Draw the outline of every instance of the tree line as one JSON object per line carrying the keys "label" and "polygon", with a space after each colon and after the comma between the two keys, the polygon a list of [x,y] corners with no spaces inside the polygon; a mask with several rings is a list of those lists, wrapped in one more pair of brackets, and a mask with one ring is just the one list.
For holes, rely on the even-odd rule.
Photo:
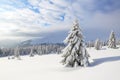
{"label": "tree line", "polygon": [[23,46],[18,46],[14,48],[0,48],[0,57],[3,57],[8,56],[9,59],[11,57],[9,56],[19,57],[17,56],[24,55],[28,55],[33,56],[37,54],[37,55],[41,55],[54,53],[58,54],[62,52],[60,51],[66,46],[62,43],[58,43],[54,44],[52,43],[48,43],[50,44],[41,44],[37,45]]}

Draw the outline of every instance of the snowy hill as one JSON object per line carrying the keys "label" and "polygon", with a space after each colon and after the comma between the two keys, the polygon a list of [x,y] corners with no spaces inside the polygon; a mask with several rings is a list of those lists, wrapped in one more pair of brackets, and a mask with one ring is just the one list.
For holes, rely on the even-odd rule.
{"label": "snowy hill", "polygon": [[90,49],[88,49],[88,53],[89,52],[91,56],[94,61],[91,65],[85,68],[78,67],[76,68],[65,68],[60,62],[62,58],[61,57],[61,53],[60,55],[56,54],[52,54],[48,55],[38,56],[37,55],[34,57],[24,56],[20,57],[23,59],[21,60],[14,59],[8,60],[7,57],[1,58],[0,59],[0,80],[120,80],[120,48],[118,49],[112,49],[102,48],[102,50],[96,50],[93,48]]}

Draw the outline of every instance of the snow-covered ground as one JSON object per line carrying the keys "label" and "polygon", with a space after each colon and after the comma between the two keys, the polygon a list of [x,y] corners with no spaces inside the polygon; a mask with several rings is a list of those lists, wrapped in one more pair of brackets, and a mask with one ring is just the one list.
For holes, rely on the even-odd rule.
{"label": "snow-covered ground", "polygon": [[61,55],[54,54],[38,56],[37,55],[34,57],[24,56],[20,57],[23,59],[21,60],[14,59],[8,60],[7,57],[1,58],[0,59],[0,80],[120,80],[120,48],[118,49],[108,49],[104,48],[101,50],[96,50],[93,48],[89,49],[88,50],[88,51],[94,61],[91,65],[85,68],[78,67],[76,68],[65,68],[60,62],[62,58],[61,59]]}

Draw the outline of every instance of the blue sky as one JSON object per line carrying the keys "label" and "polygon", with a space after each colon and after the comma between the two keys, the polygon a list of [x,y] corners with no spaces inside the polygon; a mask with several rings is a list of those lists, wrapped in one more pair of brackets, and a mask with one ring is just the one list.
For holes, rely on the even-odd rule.
{"label": "blue sky", "polygon": [[99,38],[103,40],[107,40],[108,37],[111,30],[115,30],[114,31],[119,39],[120,35],[120,31],[119,33],[120,27],[120,0],[0,0],[0,33],[1,31],[0,38],[0,42],[7,41],[5,40],[20,42],[18,41],[22,41],[35,38],[44,38],[53,35],[57,35],[54,37],[60,37],[58,39],[56,38],[56,42],[59,42],[63,40],[67,35],[67,33],[71,27],[72,23],[76,18],[78,19],[80,23],[80,27],[82,28],[84,36],[85,36],[85,40],[94,40],[97,38]]}

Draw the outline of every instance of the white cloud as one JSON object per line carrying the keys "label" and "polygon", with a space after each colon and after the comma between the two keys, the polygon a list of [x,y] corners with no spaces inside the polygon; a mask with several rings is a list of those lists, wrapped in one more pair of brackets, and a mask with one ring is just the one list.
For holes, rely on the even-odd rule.
{"label": "white cloud", "polygon": [[[49,23],[53,25],[49,27],[50,26],[46,27],[41,24],[48,22],[46,23],[52,22],[52,20],[51,22],[52,18],[50,14],[45,14],[43,15],[36,13],[33,11],[27,8],[23,8],[25,9],[17,9],[13,11],[10,11],[2,12],[0,16],[0,30],[2,33],[1,35],[2,39],[6,39],[11,37],[12,39],[16,39],[15,36],[16,35],[17,39],[22,39],[26,38],[24,36],[24,32],[26,34],[38,34],[55,31],[60,30],[64,30],[68,29],[68,27],[65,23],[57,21],[54,23]],[[58,15],[58,13],[54,13],[55,16],[54,17]],[[19,33],[23,33],[23,34],[19,35],[16,34],[21,34]],[[23,36],[23,38],[17,38],[20,37]],[[25,36],[28,37],[29,39],[29,36]],[[45,12],[47,12],[46,10]]]}
{"label": "white cloud", "polygon": [[[86,22],[88,23],[84,25],[87,26],[88,26],[92,28],[97,27],[109,29],[107,28],[111,28],[111,29],[115,27],[118,28],[120,25],[120,13],[119,15],[120,11],[120,10],[115,10],[115,11],[107,13],[100,12],[96,12],[93,17],[89,18],[88,22]],[[119,27],[119,29],[120,29],[120,28]]]}
{"label": "white cloud", "polygon": [[[104,27],[108,28],[120,25],[119,18],[120,20],[120,14],[119,16],[120,10],[116,10],[112,12],[107,13],[103,13],[100,11],[94,11],[92,10],[96,9],[96,4],[94,4],[94,0],[55,0],[29,0],[27,1],[31,4],[26,6],[22,3],[20,1],[18,2],[13,0],[10,2],[15,1],[13,2],[23,6],[23,8],[16,8],[15,6],[7,4],[5,5],[0,6],[0,32],[1,32],[0,36],[4,38],[2,39],[6,39],[11,37],[13,39],[24,39],[28,38],[39,37],[39,36],[33,36],[39,34],[48,33],[61,30],[67,30],[71,27],[72,23],[72,22],[75,18],[75,16],[80,19],[82,27],[84,27],[89,28],[89,27],[93,28],[100,27],[104,28]],[[61,14],[62,15],[65,14],[64,19],[64,21],[56,20],[59,19]],[[33,10],[31,9],[38,9],[40,13],[37,13]],[[46,23],[50,24],[50,26],[45,26]],[[40,35],[40,36],[41,38],[42,36]],[[9,9],[10,7],[10,11]],[[53,2],[50,2],[51,1]],[[31,35],[32,34],[34,35]]]}

